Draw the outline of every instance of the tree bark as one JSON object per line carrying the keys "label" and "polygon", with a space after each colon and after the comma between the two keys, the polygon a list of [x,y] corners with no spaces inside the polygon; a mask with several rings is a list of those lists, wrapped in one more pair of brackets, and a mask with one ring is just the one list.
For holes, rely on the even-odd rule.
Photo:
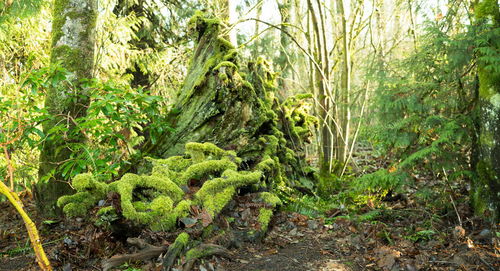
{"label": "tree bark", "polygon": [[[94,58],[94,39],[97,3],[93,0],[55,0],[53,14],[51,61],[51,65],[59,65],[70,73],[65,83],[61,82],[56,86],[52,87],[47,94],[44,106],[53,117],[43,124],[43,131],[47,136],[40,155],[39,181],[36,186],[35,194],[38,206],[44,214],[50,216],[58,213],[55,206],[58,198],[63,195],[71,193],[72,189],[65,181],[61,173],[61,164],[72,156],[68,144],[82,142],[85,138],[75,130],[74,119],[85,116],[89,100],[85,87],[80,83],[83,78],[91,78],[93,74]],[[56,125],[64,125],[67,130],[64,135],[58,134],[50,134],[50,130]]]}
{"label": "tree bark", "polygon": [[281,25],[280,44],[281,42],[280,52],[277,63],[280,68],[280,74],[279,85],[282,90],[282,92],[286,93],[288,86],[286,79],[289,79],[291,76],[291,63],[290,58],[293,57],[293,53],[290,50],[290,39],[286,32],[290,32],[289,26],[287,26],[291,23],[292,1],[290,0],[283,0],[278,2],[278,9],[280,13],[281,17]]}
{"label": "tree bark", "polygon": [[[479,83],[479,101],[477,110],[478,122],[478,133],[476,145],[476,158],[475,168],[478,176],[473,180],[472,195],[472,203],[477,214],[484,216],[489,217],[494,221],[500,220],[500,73],[497,68],[486,67],[493,64],[482,61],[478,67]],[[480,20],[492,18],[488,31],[494,31],[494,29],[500,27],[500,14],[498,2],[495,0],[483,0],[476,3],[476,19]],[[500,40],[490,39],[487,46],[496,51],[500,50]]]}
{"label": "tree bark", "polygon": [[[219,36],[222,25],[213,19],[199,15],[192,20],[198,33],[197,46],[182,88],[168,116],[169,124],[174,130],[164,133],[157,141],[147,140],[142,148],[143,153],[157,157],[168,157],[184,153],[184,145],[189,142],[209,142],[227,150],[235,150],[248,169],[253,168],[267,154],[281,164],[278,175],[283,179],[285,175],[303,174],[300,164],[303,141],[311,135],[300,132],[298,137],[295,131],[297,126],[305,127],[312,124],[308,119],[293,123],[283,107],[275,96],[276,89],[275,76],[267,62],[260,58],[255,62],[250,62],[247,68],[238,67],[237,52],[231,44]],[[239,71],[244,69],[245,73]]]}

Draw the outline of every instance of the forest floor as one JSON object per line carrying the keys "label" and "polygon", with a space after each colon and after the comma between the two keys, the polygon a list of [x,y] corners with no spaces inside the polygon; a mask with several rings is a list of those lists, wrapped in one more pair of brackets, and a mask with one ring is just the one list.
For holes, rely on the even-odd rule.
{"label": "forest floor", "polygon": [[[383,211],[378,212],[376,219],[345,219],[311,218],[297,213],[282,211],[273,218],[272,227],[262,242],[244,243],[238,248],[231,251],[231,259],[215,256],[199,261],[193,269],[198,270],[235,270],[239,271],[262,270],[400,270],[500,270],[499,243],[495,230],[472,216],[468,208],[460,209],[463,222],[463,226],[456,226],[443,220],[435,219],[431,230],[425,230],[425,224],[434,216],[421,206],[402,206],[402,202],[395,201]],[[125,243],[116,239],[109,234],[82,220],[62,221],[44,221],[37,216],[32,203],[28,201],[27,209],[37,223],[48,255],[56,270],[100,270],[100,264],[102,260],[117,254],[134,252]],[[6,201],[0,204],[0,270],[38,270],[21,219]],[[149,262],[138,262],[122,265],[119,270],[161,270],[160,264],[156,259]],[[167,245],[175,236],[148,232],[148,240],[156,245]]]}

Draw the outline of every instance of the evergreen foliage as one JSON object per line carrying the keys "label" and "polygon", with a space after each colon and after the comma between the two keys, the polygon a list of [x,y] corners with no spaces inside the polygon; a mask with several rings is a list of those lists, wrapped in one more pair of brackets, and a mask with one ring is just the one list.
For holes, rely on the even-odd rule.
{"label": "evergreen foliage", "polygon": [[379,85],[375,93],[372,109],[376,114],[377,120],[373,130],[369,130],[370,139],[380,153],[397,161],[389,170],[381,170],[364,176],[355,182],[354,187],[370,189],[378,188],[385,191],[399,187],[409,179],[404,177],[418,169],[433,172],[451,171],[453,177],[471,176],[470,157],[474,130],[472,110],[476,99],[475,89],[477,82],[473,70],[476,60],[473,48],[477,45],[477,35],[475,27],[458,33],[450,33],[445,30],[447,26],[439,22],[428,22],[422,40],[422,45],[415,53],[398,62],[388,63],[385,72],[378,71],[376,77]]}

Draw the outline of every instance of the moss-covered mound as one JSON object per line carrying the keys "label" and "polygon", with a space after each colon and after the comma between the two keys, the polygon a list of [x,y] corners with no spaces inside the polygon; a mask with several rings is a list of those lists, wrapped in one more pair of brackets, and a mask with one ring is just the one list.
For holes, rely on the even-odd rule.
{"label": "moss-covered mound", "polygon": [[[108,192],[114,192],[120,195],[120,211],[124,218],[138,224],[149,226],[152,230],[169,230],[175,227],[177,220],[189,216],[191,206],[197,206],[209,214],[212,218],[219,214],[233,197],[238,188],[259,183],[262,176],[262,171],[242,171],[238,170],[241,160],[233,151],[225,151],[210,143],[186,143],[186,156],[174,156],[167,159],[150,159],[153,165],[151,175],[125,174],[120,180],[107,184],[98,181],[89,173],[78,175],[73,181],[73,186],[78,191],[75,195],[61,197],[58,202],[68,216],[84,216],[99,200],[104,199]],[[111,211],[109,206],[99,213],[107,213]]]}

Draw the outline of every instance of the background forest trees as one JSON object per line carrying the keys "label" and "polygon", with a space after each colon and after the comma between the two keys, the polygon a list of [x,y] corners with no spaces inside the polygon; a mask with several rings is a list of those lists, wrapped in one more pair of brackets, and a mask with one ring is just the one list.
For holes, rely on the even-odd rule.
{"label": "background forest trees", "polygon": [[[312,143],[305,146],[307,158],[313,165],[314,178],[296,178],[297,186],[313,194],[336,195],[338,201],[364,202],[410,186],[415,175],[430,174],[445,188],[452,182],[473,184],[470,191],[477,212],[498,218],[498,159],[498,80],[500,58],[498,54],[498,3],[492,0],[406,1],[371,0],[341,1],[290,0],[234,1],[99,1],[95,23],[95,37],[80,41],[86,48],[76,63],[58,54],[58,22],[50,23],[52,2],[40,0],[0,2],[0,112],[0,143],[8,142],[0,166],[1,178],[8,183],[7,168],[10,159],[15,169],[14,190],[31,189],[38,181],[38,198],[43,202],[55,201],[44,197],[46,184],[53,176],[63,186],[77,174],[89,171],[103,179],[117,178],[131,168],[130,163],[151,154],[145,147],[153,145],[171,130],[172,110],[178,89],[182,89],[195,43],[187,23],[198,8],[229,19],[228,28],[221,35],[230,38],[240,55],[241,67],[261,56],[271,61],[277,73],[279,101],[298,93],[312,93],[312,109],[319,122]],[[368,149],[389,162],[381,169],[364,168],[359,162],[359,151]],[[58,111],[50,102],[58,88],[64,85],[75,89],[79,96],[71,98]],[[449,205],[448,198],[435,190],[427,192]],[[82,28],[94,26],[92,21],[83,20]],[[56,194],[63,194],[65,189],[57,188]],[[431,197],[424,190],[421,197]]]}
{"label": "background forest trees", "polygon": [[[393,240],[382,220],[413,216],[417,224],[398,229],[397,238],[418,242],[436,235],[436,227],[448,226],[447,234],[471,248],[474,230],[492,246],[500,211],[500,12],[497,0],[187,0],[23,0],[0,1],[0,192],[12,202],[25,221],[42,269],[51,270],[33,223],[24,211],[20,196],[34,196],[40,215],[57,218],[49,223],[59,223],[63,211],[69,223],[73,217],[86,217],[96,237],[124,239],[144,234],[167,233],[172,244],[162,263],[167,271],[185,251],[186,267],[199,258],[223,251],[234,243],[262,240],[277,208],[321,218],[328,224],[341,219],[361,221],[380,217],[383,225],[374,234],[390,245]],[[103,270],[118,266],[128,259],[126,255],[102,262]],[[218,237],[220,247],[202,244]],[[161,252],[166,248],[148,246]]]}

